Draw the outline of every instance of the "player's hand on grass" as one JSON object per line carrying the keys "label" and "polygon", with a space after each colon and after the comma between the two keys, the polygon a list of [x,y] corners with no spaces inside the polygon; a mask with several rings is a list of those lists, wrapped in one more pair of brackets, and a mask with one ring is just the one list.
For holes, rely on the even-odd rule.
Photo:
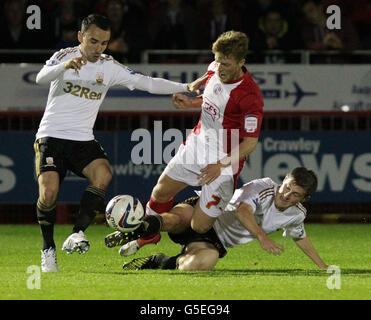
{"label": "player's hand on grass", "polygon": [[200,170],[201,172],[199,176],[198,174],[198,179],[201,185],[209,184],[219,177],[221,173],[222,168],[221,164],[217,163],[215,164],[210,164],[208,165],[204,168]]}
{"label": "player's hand on grass", "polygon": [[78,72],[81,68],[81,67],[87,63],[87,59],[85,56],[81,56],[79,57],[75,57],[68,60],[65,64],[65,69],[73,69]]}
{"label": "player's hand on grass", "polygon": [[275,255],[279,255],[284,251],[284,247],[282,245],[278,244],[267,236],[265,236],[259,239],[259,240],[261,247],[269,253]]}

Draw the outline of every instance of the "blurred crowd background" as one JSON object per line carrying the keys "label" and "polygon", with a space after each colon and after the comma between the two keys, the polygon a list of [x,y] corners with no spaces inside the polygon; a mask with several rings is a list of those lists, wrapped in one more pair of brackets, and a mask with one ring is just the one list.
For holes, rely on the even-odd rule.
{"label": "blurred crowd background", "polygon": [[[112,21],[112,36],[107,52],[120,61],[135,63],[140,62],[140,55],[143,50],[154,49],[210,49],[213,42],[222,32],[233,29],[245,32],[250,36],[250,49],[256,51],[277,49],[286,51],[296,49],[325,50],[371,50],[371,0],[303,0],[143,0],[43,0],[37,1],[15,0],[1,1],[0,49],[57,49],[77,45],[77,32],[80,28],[82,19],[90,13],[99,13],[107,16]],[[41,9],[41,30],[28,30],[26,26],[26,7],[36,3]],[[329,30],[326,26],[327,17],[326,8],[334,3],[342,9],[341,30]]]}

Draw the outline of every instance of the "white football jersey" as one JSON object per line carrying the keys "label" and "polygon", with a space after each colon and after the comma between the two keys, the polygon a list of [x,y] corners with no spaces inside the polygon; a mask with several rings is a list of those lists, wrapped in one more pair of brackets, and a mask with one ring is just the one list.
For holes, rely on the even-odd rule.
{"label": "white football jersey", "polygon": [[36,78],[37,83],[50,83],[50,88],[46,108],[37,133],[36,139],[48,136],[63,139],[82,141],[94,140],[93,128],[100,106],[109,88],[116,85],[123,85],[131,90],[138,89],[160,94],[168,94],[187,91],[187,85],[158,78],[153,78],[136,73],[129,68],[117,62],[110,56],[103,54],[96,63],[88,62],[78,71],[71,69],[65,70],[63,63],[72,58],[81,56],[80,46],[59,50],[48,60]]}
{"label": "white football jersey", "polygon": [[274,201],[274,197],[279,186],[271,178],[264,178],[262,179],[257,179],[245,184],[241,188],[236,190],[231,200],[224,210],[222,215],[218,217],[214,224],[214,228],[219,238],[225,247],[231,247],[250,242],[256,238],[245,228],[242,225],[237,218],[236,211],[241,203],[248,203],[254,210],[254,215],[257,223],[267,235],[268,234],[283,229],[283,237],[304,238],[306,235],[303,222],[306,215],[306,208],[300,203],[283,211],[278,210],[275,206]]}

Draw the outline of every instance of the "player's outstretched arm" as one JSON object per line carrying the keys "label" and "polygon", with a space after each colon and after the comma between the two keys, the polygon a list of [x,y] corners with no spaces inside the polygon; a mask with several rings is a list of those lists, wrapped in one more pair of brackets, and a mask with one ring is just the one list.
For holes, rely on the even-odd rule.
{"label": "player's outstretched arm", "polygon": [[194,93],[198,94],[200,96],[195,97],[190,97],[186,95],[179,93],[174,94],[172,98],[173,105],[178,109],[199,108],[201,107],[203,101],[202,96],[203,95],[200,95],[200,88],[206,83],[208,76],[208,75],[207,71],[204,75],[190,83],[187,86],[188,91]]}
{"label": "player's outstretched arm", "polygon": [[283,245],[277,244],[274,240],[270,239],[262,229],[257,223],[254,216],[254,210],[249,204],[245,203],[241,203],[237,210],[237,217],[240,222],[253,236],[257,238],[263,250],[275,255],[280,255],[284,250]]}
{"label": "player's outstretched arm", "polygon": [[186,84],[171,81],[166,79],[160,78],[154,78],[146,76],[140,75],[136,81],[135,88],[140,90],[147,91],[153,94],[172,94],[176,93],[187,92],[199,94],[200,92],[200,87],[206,82],[207,78],[207,73],[201,77],[190,83]]}
{"label": "player's outstretched arm", "polygon": [[205,74],[192,82],[188,84],[187,89],[188,87],[188,91],[193,93],[200,94],[200,89],[206,82],[209,76],[207,72]]}
{"label": "player's outstretched arm", "polygon": [[327,269],[329,267],[323,261],[316,250],[308,236],[304,238],[303,239],[295,238],[293,239],[297,245],[319,268],[323,269]]}
{"label": "player's outstretched arm", "polygon": [[167,94],[165,95],[172,94],[182,92],[188,92],[188,84],[184,83],[180,83],[161,78],[154,78],[147,76],[141,75],[137,75],[137,79],[134,88],[139,90],[146,91],[152,94]]}
{"label": "player's outstretched arm", "polygon": [[138,90],[146,91],[152,94],[159,94],[168,95],[178,93],[187,92],[199,94],[199,89],[207,80],[206,74],[190,83],[183,83],[172,81],[162,78],[147,76],[137,72],[122,64],[113,59],[109,59],[112,61],[111,67],[112,77],[110,81],[110,86],[121,85],[126,87],[131,90],[137,89]]}

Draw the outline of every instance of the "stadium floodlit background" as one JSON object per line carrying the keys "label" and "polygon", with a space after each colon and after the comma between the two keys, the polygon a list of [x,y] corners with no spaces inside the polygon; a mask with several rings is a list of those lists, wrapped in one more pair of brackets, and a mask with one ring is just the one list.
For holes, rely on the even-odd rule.
{"label": "stadium floodlit background", "polygon": [[[306,4],[293,0],[106,0],[48,0],[32,1],[12,0],[1,2],[0,61],[0,224],[37,224],[35,206],[38,195],[34,171],[33,141],[47,100],[48,86],[36,85],[35,78],[42,65],[56,50],[77,45],[77,34],[82,18],[91,13],[107,14],[113,25],[111,41],[106,52],[136,71],[181,82],[189,82],[203,74],[213,58],[210,48],[212,43],[221,32],[233,29],[246,32],[250,38],[250,51],[247,57],[247,66],[264,93],[265,113],[259,145],[247,162],[239,180],[239,184],[268,175],[278,182],[288,170],[300,165],[311,167],[319,176],[319,190],[305,206],[310,210],[306,222],[369,224],[371,208],[371,0],[350,0],[322,1],[322,13],[330,5],[337,4],[341,10],[341,30],[330,30],[313,17],[318,3]],[[132,194],[146,202],[164,166],[166,146],[173,140],[161,139],[168,129],[177,128],[184,133],[198,122],[198,111],[177,111],[172,107],[170,97],[157,96],[124,88],[113,88],[108,93],[95,124],[96,137],[108,153],[112,164],[113,178],[107,194],[107,201],[116,194]],[[58,200],[58,224],[72,223],[78,210],[79,198],[86,186],[86,181],[69,174],[61,188]],[[160,163],[132,164],[131,151],[140,141],[132,137],[142,128],[152,131],[152,159],[154,159],[154,139],[161,137]],[[41,29],[30,30],[25,26],[29,14],[25,11],[29,5],[38,5],[41,10]],[[334,41],[325,40],[327,33],[336,33]]]}

